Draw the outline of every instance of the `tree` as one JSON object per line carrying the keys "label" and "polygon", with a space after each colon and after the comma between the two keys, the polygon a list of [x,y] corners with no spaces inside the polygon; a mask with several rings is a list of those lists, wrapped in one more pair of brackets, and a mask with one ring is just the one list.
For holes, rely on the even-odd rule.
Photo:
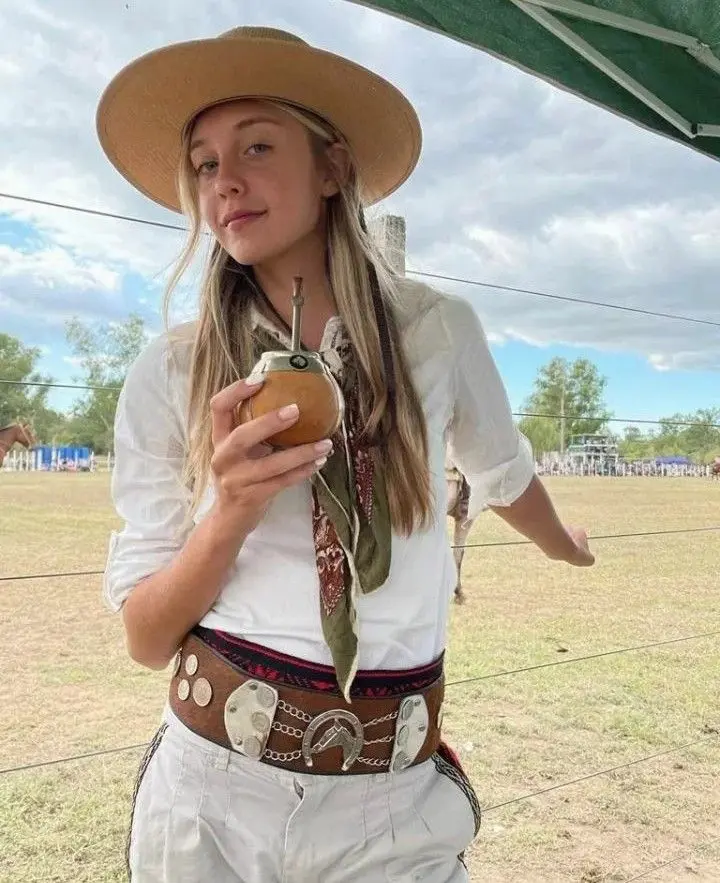
{"label": "tree", "polygon": [[643,434],[638,427],[630,426],[626,427],[623,439],[620,444],[620,455],[627,460],[634,460],[675,455],[686,456],[697,463],[710,462],[720,454],[720,408],[705,408],[689,414],[676,413],[660,420],[658,430]]}
{"label": "tree", "polygon": [[15,422],[17,419],[29,421],[35,425],[38,415],[46,410],[47,388],[21,385],[28,382],[52,382],[52,378],[40,374],[36,369],[36,364],[41,354],[38,348],[25,346],[19,339],[4,333],[0,333],[0,380],[19,381],[19,384],[0,384],[0,426]]}
{"label": "tree", "polygon": [[720,429],[715,428],[720,422],[720,408],[705,408],[693,413],[684,414],[678,413],[661,420],[660,429],[655,438],[656,452],[660,455],[682,454],[700,462],[711,461],[720,449]]}
{"label": "tree", "polygon": [[688,415],[690,423],[701,424],[682,427],[683,431],[683,444],[689,455],[702,462],[708,462],[720,455],[720,429],[716,428],[720,423],[720,407],[700,409],[694,414]]}
{"label": "tree", "polygon": [[68,415],[51,408],[41,407],[36,413],[33,419],[33,425],[38,442],[42,444],[55,445],[70,444],[73,440]]}
{"label": "tree", "polygon": [[623,459],[630,461],[641,460],[650,457],[654,455],[654,438],[651,432],[645,435],[639,427],[635,426],[626,426],[623,433],[623,437],[620,441],[618,446],[619,454]]}
{"label": "tree", "polygon": [[132,314],[123,324],[113,323],[91,327],[83,323],[75,317],[66,324],[66,334],[68,342],[82,369],[81,382],[93,387],[73,405],[71,425],[73,439],[76,443],[89,446],[97,453],[105,453],[111,450],[112,444],[114,417],[120,387],[130,366],[149,339],[141,316]]}
{"label": "tree", "polygon": [[[545,414],[556,415],[550,418],[530,416],[520,420],[519,428],[527,435],[536,451],[558,450],[564,451],[571,436],[579,434],[590,434],[599,432],[605,425],[610,416],[603,399],[607,379],[599,374],[597,366],[587,359],[577,359],[570,363],[565,359],[556,357],[540,368],[532,392],[522,409],[531,414]],[[552,431],[544,423],[552,427]]]}
{"label": "tree", "polygon": [[560,450],[560,434],[559,427],[556,421],[540,417],[526,417],[520,421],[519,428],[529,440],[535,454]]}

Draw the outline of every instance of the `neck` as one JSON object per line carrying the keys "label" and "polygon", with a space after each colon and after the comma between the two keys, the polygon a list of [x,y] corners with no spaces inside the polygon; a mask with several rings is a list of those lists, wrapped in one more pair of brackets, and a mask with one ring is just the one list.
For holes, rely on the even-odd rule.
{"label": "neck", "polygon": [[292,328],[292,298],[295,276],[302,276],[304,303],[302,318],[302,338],[304,345],[313,350],[318,349],[327,322],[337,311],[326,269],[324,245],[317,239],[311,243],[305,243],[303,249],[294,250],[265,263],[253,266],[255,277],[275,310],[288,326]]}

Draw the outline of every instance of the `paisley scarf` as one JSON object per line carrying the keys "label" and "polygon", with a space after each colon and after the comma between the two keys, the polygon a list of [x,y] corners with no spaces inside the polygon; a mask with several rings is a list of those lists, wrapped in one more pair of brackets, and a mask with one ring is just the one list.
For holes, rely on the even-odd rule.
{"label": "paisley scarf", "polygon": [[[357,371],[354,350],[341,320],[336,317],[330,320],[319,354],[340,386],[346,402],[344,422],[333,439],[334,451],[325,465],[312,479],[312,522],[319,587],[319,609],[324,637],[330,650],[339,686],[346,700],[350,703],[350,689],[358,667],[358,621],[356,602],[359,595],[369,593],[383,585],[389,575],[391,556],[391,522],[383,471],[376,468],[374,452],[363,436],[359,413]],[[257,307],[251,309],[256,361],[267,350],[291,349],[290,336],[267,319]]]}

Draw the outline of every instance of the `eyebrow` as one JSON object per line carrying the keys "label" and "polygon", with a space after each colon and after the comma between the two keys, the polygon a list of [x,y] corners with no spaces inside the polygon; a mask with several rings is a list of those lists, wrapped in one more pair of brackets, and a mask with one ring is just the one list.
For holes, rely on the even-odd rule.
{"label": "eyebrow", "polygon": [[[270,117],[258,115],[238,122],[232,127],[236,131],[241,131],[254,125],[261,123],[270,124],[276,126],[280,126],[280,123]],[[190,143],[189,150],[191,151],[205,144],[205,139],[199,138],[201,139],[195,139]]]}

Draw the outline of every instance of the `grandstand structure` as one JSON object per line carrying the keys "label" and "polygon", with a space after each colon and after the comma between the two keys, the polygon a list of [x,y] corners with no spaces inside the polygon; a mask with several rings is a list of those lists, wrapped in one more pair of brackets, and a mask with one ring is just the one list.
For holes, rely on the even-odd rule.
{"label": "grandstand structure", "polygon": [[564,456],[572,466],[577,467],[583,472],[592,472],[596,474],[615,474],[617,470],[619,455],[617,440],[609,434],[589,433],[571,436]]}

